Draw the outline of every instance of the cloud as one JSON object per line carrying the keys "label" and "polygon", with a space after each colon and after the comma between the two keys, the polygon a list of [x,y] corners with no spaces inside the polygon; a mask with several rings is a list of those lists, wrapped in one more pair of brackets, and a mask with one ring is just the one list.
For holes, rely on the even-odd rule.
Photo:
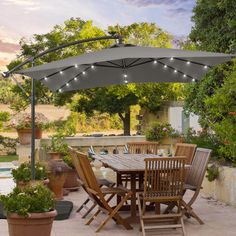
{"label": "cloud", "polygon": [[4,42],[1,40],[0,41],[0,52],[13,53],[14,53],[19,50],[20,50],[20,45],[12,43]]}
{"label": "cloud", "polygon": [[153,6],[166,5],[170,6],[171,5],[179,4],[183,3],[181,4],[186,4],[188,2],[194,2],[194,0],[122,0],[132,5],[134,5],[138,7],[144,7]]}
{"label": "cloud", "polygon": [[3,0],[2,4],[3,3],[5,5],[13,5],[24,8],[25,10],[32,11],[38,10],[40,7],[40,5],[38,1],[36,0]]}
{"label": "cloud", "polygon": [[170,14],[175,14],[180,15],[187,14],[191,14],[191,10],[190,12],[189,9],[184,8],[180,7],[178,8],[173,8],[168,10]]}

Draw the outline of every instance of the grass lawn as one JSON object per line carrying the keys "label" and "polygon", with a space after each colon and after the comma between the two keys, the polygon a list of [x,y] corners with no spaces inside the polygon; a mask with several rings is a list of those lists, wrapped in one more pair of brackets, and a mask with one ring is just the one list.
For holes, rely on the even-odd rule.
{"label": "grass lawn", "polygon": [[18,160],[18,156],[16,155],[10,155],[6,156],[0,156],[0,162],[11,162],[15,160]]}

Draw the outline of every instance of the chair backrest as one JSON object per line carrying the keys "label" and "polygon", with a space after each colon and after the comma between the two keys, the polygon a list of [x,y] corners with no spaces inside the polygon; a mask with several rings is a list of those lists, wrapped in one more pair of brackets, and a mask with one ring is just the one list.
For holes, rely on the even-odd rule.
{"label": "chair backrest", "polygon": [[102,193],[101,191],[95,175],[90,164],[89,160],[87,156],[81,153],[77,152],[78,159],[83,173],[85,178],[86,183],[88,186],[88,190],[93,192],[90,192],[94,194],[95,192],[99,194],[100,195],[102,195]]}
{"label": "chair backrest", "polygon": [[197,188],[198,189],[200,189],[206,172],[208,161],[209,161],[212,150],[210,149],[201,148],[197,148],[192,162],[191,167],[188,172],[186,180],[186,184],[189,184]]}
{"label": "chair backrest", "polygon": [[129,142],[127,143],[128,149],[128,153],[133,154],[158,154],[158,150],[159,144],[158,142],[153,142],[145,141],[143,142]]}
{"label": "chair backrest", "polygon": [[[80,180],[82,181],[82,183],[86,185],[86,180],[84,175],[83,172],[82,168],[79,162],[78,155],[79,151],[78,153],[77,150],[73,149],[74,148],[69,147],[69,152],[72,159],[72,162],[75,168]],[[81,153],[79,154],[87,156],[85,154]]]}
{"label": "chair backrest", "polygon": [[186,164],[191,164],[197,147],[197,145],[195,144],[181,143],[177,143],[176,146],[176,150],[174,156],[185,156],[186,158]]}
{"label": "chair backrest", "polygon": [[163,158],[145,158],[145,166],[144,189],[144,196],[152,197],[160,199],[169,199],[167,198],[173,199],[177,199],[181,198],[183,191],[185,167],[185,163],[186,157],[168,157]]}

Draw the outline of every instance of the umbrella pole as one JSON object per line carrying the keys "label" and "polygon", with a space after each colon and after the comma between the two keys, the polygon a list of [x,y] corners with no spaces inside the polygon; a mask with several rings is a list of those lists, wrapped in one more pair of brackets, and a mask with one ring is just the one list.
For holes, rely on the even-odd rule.
{"label": "umbrella pole", "polygon": [[[35,81],[32,77],[31,86],[31,125],[32,129],[31,144],[31,166],[32,176],[32,180],[35,180]],[[32,65],[33,67],[33,63],[32,61]]]}

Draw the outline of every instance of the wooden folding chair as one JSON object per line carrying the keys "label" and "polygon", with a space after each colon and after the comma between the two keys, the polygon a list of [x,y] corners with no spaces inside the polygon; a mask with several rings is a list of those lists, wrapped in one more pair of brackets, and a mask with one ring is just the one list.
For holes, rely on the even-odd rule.
{"label": "wooden folding chair", "polygon": [[128,149],[128,153],[133,154],[158,154],[158,151],[159,143],[157,142],[143,141],[145,142],[129,142],[127,143]]}
{"label": "wooden folding chair", "polygon": [[195,201],[197,198],[202,187],[202,183],[206,172],[207,167],[210,157],[212,150],[208,149],[201,148],[197,148],[192,163],[190,170],[188,172],[185,185],[184,186],[184,193],[188,190],[190,190],[194,192],[191,199],[186,203],[185,201],[181,202],[183,203],[184,212],[187,217],[193,216],[200,224],[204,224],[204,223],[193,210],[192,206]]}
{"label": "wooden folding chair", "polygon": [[[188,172],[187,175],[185,182],[183,194],[185,194],[187,190],[193,191],[193,194],[190,200],[187,202],[184,200],[182,200],[182,204],[183,212],[188,218],[192,217],[196,219],[200,224],[204,224],[204,223],[200,218],[194,211],[192,207],[193,204],[197,198],[202,187],[202,183],[204,178],[212,150],[208,149],[201,148],[197,148],[193,159],[191,167]],[[165,213],[171,212],[171,211],[175,206],[175,204],[168,204],[170,205],[166,208]]]}
{"label": "wooden folding chair", "polygon": [[191,164],[197,147],[197,145],[195,144],[181,143],[177,143],[176,146],[176,148],[174,156],[185,156],[186,158],[186,164]]}
{"label": "wooden folding chair", "polygon": [[[119,210],[127,200],[131,197],[132,193],[132,192],[127,189],[119,187],[115,187],[101,188],[98,183],[90,164],[87,157],[83,155],[81,155],[78,159],[82,168],[83,173],[85,177],[86,184],[88,187],[87,189],[93,198],[96,203],[98,204],[99,208],[94,214],[88,221],[85,225],[89,225],[94,219],[96,219],[99,213],[102,212],[106,213],[107,215],[106,219],[100,223],[99,227],[97,228],[96,232],[99,232],[106,224],[110,219],[112,219],[117,223],[121,224],[128,230],[132,229],[131,225],[120,216],[118,212]],[[113,208],[109,205],[110,200],[116,195],[118,195],[122,197],[122,198],[119,204]],[[105,194],[111,194],[109,198],[105,199]]]}
{"label": "wooden folding chair", "polygon": [[[146,158],[145,161],[144,193],[138,193],[138,202],[140,221],[143,235],[145,236],[146,231],[156,229],[177,228],[181,228],[183,232],[183,235],[185,235],[185,230],[182,216],[181,207],[182,197],[183,191],[184,179],[185,157],[167,157],[165,158]],[[173,201],[178,207],[177,213],[167,214],[160,214],[160,203],[168,203]],[[155,215],[147,214],[145,210],[147,202],[155,203],[157,209],[156,210]]]}
{"label": "wooden folding chair", "polygon": [[[97,206],[97,204],[94,200],[90,193],[88,191],[86,186],[86,182],[85,177],[84,175],[78,159],[79,158],[78,155],[82,155],[86,156],[85,154],[78,152],[72,148],[70,146],[69,148],[69,152],[72,158],[72,161],[75,168],[79,177],[79,180],[80,184],[84,190],[88,195],[88,197],[82,204],[78,209],[77,212],[80,212],[84,207],[86,210],[86,211],[82,216],[82,218],[86,218],[89,213]],[[104,186],[108,187],[112,187],[116,184],[106,179],[99,179],[97,180],[98,182],[100,187]],[[93,203],[89,208],[87,205],[91,200]]]}
{"label": "wooden folding chair", "polygon": [[[157,156],[158,152],[159,142],[143,141],[145,142],[128,142],[127,144],[127,148],[128,154],[156,154]],[[123,175],[121,178],[122,182],[123,182],[125,187],[129,186],[128,185],[128,182],[130,182],[130,176],[128,175]],[[140,186],[143,181],[143,175],[141,174],[136,176],[136,181],[139,181],[139,184]],[[140,187],[141,189],[141,186]]]}

